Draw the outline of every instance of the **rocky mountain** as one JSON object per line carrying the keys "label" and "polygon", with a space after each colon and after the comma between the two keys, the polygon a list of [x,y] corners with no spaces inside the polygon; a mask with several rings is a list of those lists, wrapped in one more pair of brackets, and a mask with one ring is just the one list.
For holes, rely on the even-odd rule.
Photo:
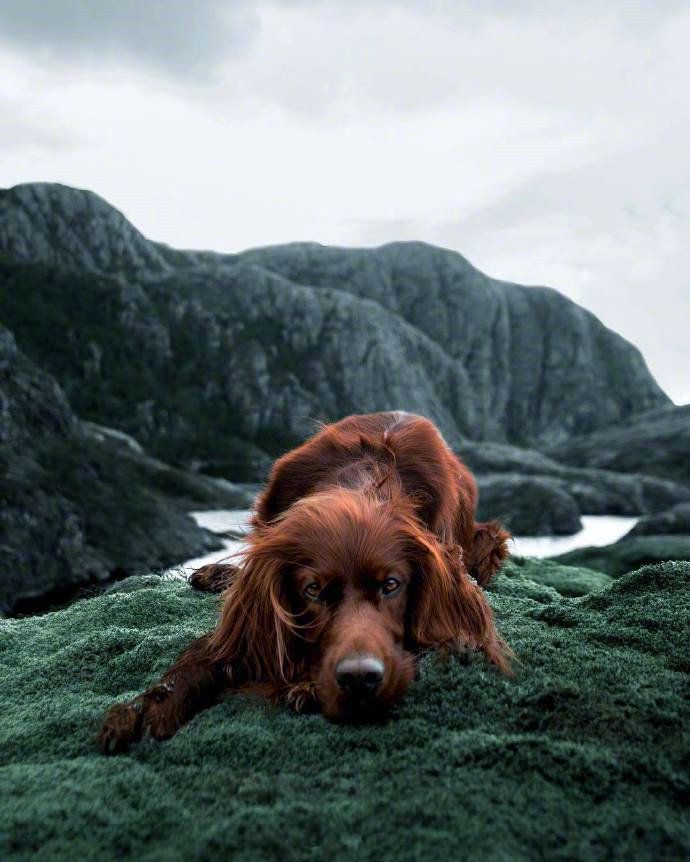
{"label": "rocky mountain", "polygon": [[120,433],[83,423],[76,417],[58,383],[19,352],[12,334],[0,325],[0,613],[29,608],[36,599],[61,601],[83,586],[154,568],[170,566],[219,546],[218,538],[198,527],[187,510],[247,505],[247,496],[227,483],[188,474],[146,456],[137,444]]}
{"label": "rocky mountain", "polygon": [[638,350],[555,290],[506,283],[486,277],[457,253],[420,243],[394,243],[372,249],[342,249],[299,243],[230,255],[177,251],[147,240],[118,212],[92,193],[50,184],[30,184],[0,192],[0,317],[14,332],[24,351],[59,380],[78,415],[122,429],[160,457],[245,480],[262,474],[270,457],[311,433],[314,419],[333,419],[349,413],[398,408],[423,413],[436,421],[452,445],[465,440],[491,440],[538,447],[554,445],[590,433],[640,411],[666,407],[670,402],[654,380]]}
{"label": "rocky mountain", "polygon": [[[16,336],[3,331],[2,471],[2,608],[47,592],[184,560],[212,542],[183,512],[191,508],[247,505],[248,497],[201,474],[252,482],[263,479],[273,458],[312,432],[316,421],[383,409],[404,409],[429,416],[479,477],[481,517],[500,517],[517,534],[573,533],[583,514],[658,515],[690,500],[690,408],[675,408],[655,382],[639,352],[586,311],[553,290],[501,282],[483,275],[458,253],[416,242],[394,243],[371,249],[344,249],[297,243],[230,254],[182,251],[148,240],[120,213],[95,194],[55,184],[27,184],[0,192],[0,319]],[[642,562],[668,558],[670,545],[654,534],[624,540],[646,543]],[[632,566],[632,545],[627,545],[623,562],[611,564],[616,574]],[[597,567],[606,550],[597,549],[577,561]],[[677,534],[673,552],[690,557]]]}
{"label": "rocky mountain", "polygon": [[567,442],[548,447],[547,451],[557,460],[576,466],[595,467],[624,472],[634,470],[690,484],[690,404],[681,407],[669,406],[641,413],[623,423],[616,423],[583,436],[576,436]]}

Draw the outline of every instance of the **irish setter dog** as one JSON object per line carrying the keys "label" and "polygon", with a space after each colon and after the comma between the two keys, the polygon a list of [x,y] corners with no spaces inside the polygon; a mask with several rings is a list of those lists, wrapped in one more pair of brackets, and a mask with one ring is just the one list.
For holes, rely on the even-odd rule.
{"label": "irish setter dog", "polygon": [[370,720],[384,716],[403,695],[414,676],[415,655],[427,647],[478,649],[502,672],[509,673],[510,651],[498,634],[483,588],[505,559],[508,535],[497,522],[475,523],[477,489],[471,473],[450,450],[434,425],[425,418],[397,411],[349,417],[322,429],[304,444],[277,460],[255,507],[247,548],[238,567],[220,564],[197,570],[191,581],[196,588],[225,591],[219,625],[187,649],[159,682],[129,703],[115,704],[107,713],[98,739],[105,752],[118,752],[143,736],[167,739],[199,711],[214,704],[229,690],[254,691],[299,710],[319,709],[330,719],[349,721]]}

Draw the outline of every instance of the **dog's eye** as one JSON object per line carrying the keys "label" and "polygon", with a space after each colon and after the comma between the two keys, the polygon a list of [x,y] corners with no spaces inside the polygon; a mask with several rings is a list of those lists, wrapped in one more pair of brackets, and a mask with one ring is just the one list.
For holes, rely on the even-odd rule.
{"label": "dog's eye", "polygon": [[318,598],[321,591],[320,586],[316,581],[312,581],[306,585],[306,586],[303,590],[303,595],[307,598],[312,600]]}
{"label": "dog's eye", "polygon": [[397,591],[401,586],[401,581],[394,577],[387,577],[382,583],[381,588],[381,592],[385,595],[391,595]]}

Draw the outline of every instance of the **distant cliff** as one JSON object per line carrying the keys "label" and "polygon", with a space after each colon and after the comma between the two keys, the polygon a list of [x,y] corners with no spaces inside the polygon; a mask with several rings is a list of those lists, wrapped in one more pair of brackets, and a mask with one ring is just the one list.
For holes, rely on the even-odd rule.
{"label": "distant cliff", "polygon": [[58,380],[79,416],[124,430],[161,457],[246,480],[262,473],[270,457],[311,433],[314,419],[334,419],[350,413],[397,408],[423,413],[437,422],[452,445],[466,439],[553,447],[644,411],[667,406],[670,402],[653,379],[640,353],[589,313],[555,291],[500,282],[483,275],[457,253],[420,243],[394,243],[374,249],[339,249],[299,243],[230,255],[178,251],[146,239],[118,212],[95,194],[58,185],[31,184],[0,192],[0,319],[13,330],[22,349]]}
{"label": "distant cliff", "polygon": [[247,505],[247,498],[238,489],[206,477],[187,474],[146,456],[134,442],[99,427],[90,426],[78,420],[57,383],[20,352],[11,333],[0,325],[0,614],[30,606],[33,599],[62,601],[82,586],[154,568],[167,567],[220,546],[217,538],[196,526],[187,510]]}
{"label": "distant cliff", "polygon": [[623,472],[638,471],[690,484],[690,405],[672,406],[646,412],[636,416],[623,423],[614,425],[551,447],[550,454],[559,461],[581,467],[596,467]]}

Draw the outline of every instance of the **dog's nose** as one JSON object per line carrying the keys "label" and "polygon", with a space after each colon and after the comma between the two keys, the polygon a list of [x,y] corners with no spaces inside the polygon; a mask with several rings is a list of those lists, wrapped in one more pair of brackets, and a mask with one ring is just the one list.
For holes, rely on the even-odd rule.
{"label": "dog's nose", "polygon": [[336,680],[339,686],[351,696],[358,699],[362,699],[374,694],[381,684],[384,676],[384,666],[382,661],[374,656],[358,654],[346,657],[339,661],[335,670]]}

